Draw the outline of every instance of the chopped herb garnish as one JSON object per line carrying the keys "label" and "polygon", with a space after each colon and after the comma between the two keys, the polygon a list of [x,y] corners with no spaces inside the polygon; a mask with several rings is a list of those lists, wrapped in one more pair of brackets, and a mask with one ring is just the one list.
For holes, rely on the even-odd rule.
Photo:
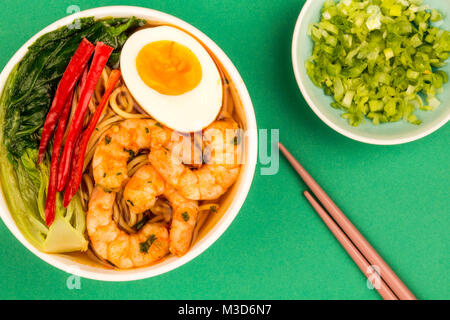
{"label": "chopped herb garnish", "polygon": [[95,130],[98,131],[100,130],[96,127]]}
{"label": "chopped herb garnish", "polygon": [[137,230],[138,232],[150,219],[151,218],[147,215],[145,216],[138,222],[133,226],[133,229]]}
{"label": "chopped herb garnish", "polygon": [[190,217],[188,213],[187,212],[183,212],[185,213],[182,213],[182,218],[185,219],[183,220],[187,222],[188,221]]}
{"label": "chopped herb garnish", "polygon": [[231,143],[237,146],[238,145],[241,143],[241,139],[240,135],[236,135],[233,139]]}
{"label": "chopped herb garnish", "polygon": [[124,148],[123,150],[126,152],[128,152],[131,158],[135,157],[135,154],[133,150]]}
{"label": "chopped herb garnish", "polygon": [[112,190],[107,188],[103,190],[108,193],[112,193]]}
{"label": "chopped herb garnish", "polygon": [[155,241],[157,240],[157,237],[153,234],[148,237],[148,238],[145,242],[141,242],[140,245],[140,251],[143,253],[148,253],[148,251],[154,242]]}
{"label": "chopped herb garnish", "polygon": [[132,206],[134,206],[134,204],[131,200],[127,200],[128,203]]}
{"label": "chopped herb garnish", "polygon": [[214,213],[217,212],[217,207],[213,205],[211,206],[210,207],[210,211]]}
{"label": "chopped herb garnish", "polygon": [[156,121],[155,126],[157,126],[161,128],[163,128],[162,124],[158,122],[157,123]]}
{"label": "chopped herb garnish", "polygon": [[116,174],[118,176],[122,174],[123,173],[119,172]]}
{"label": "chopped herb garnish", "polygon": [[105,172],[103,175],[104,179],[107,175]]}
{"label": "chopped herb garnish", "polygon": [[149,133],[149,129],[146,127],[145,126],[145,130],[147,134]]}
{"label": "chopped herb garnish", "polygon": [[111,140],[112,140],[110,136],[106,135],[105,138],[105,143],[106,145],[110,144]]}

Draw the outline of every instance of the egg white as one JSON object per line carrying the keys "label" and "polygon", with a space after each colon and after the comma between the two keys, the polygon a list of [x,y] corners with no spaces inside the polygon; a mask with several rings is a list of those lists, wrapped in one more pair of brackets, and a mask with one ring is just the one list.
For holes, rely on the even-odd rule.
{"label": "egg white", "polygon": [[[215,120],[221,108],[223,91],[221,77],[216,65],[207,51],[197,40],[181,30],[166,26],[161,26],[141,30],[131,35],[123,47],[120,59],[120,65],[123,78],[130,92],[143,109],[158,121],[170,128],[182,132],[195,132],[200,131]],[[186,93],[175,96],[162,94],[151,88],[142,80],[137,71],[136,60],[141,49],[147,44],[163,40],[174,41],[190,49],[199,61],[202,69],[202,78],[197,87]]]}

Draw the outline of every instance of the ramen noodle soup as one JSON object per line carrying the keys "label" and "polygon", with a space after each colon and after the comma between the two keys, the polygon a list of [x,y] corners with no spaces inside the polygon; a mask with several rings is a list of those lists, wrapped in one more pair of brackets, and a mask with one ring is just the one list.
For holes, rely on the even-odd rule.
{"label": "ramen noodle soup", "polygon": [[[39,38],[9,77],[1,98],[1,178],[4,195],[16,223],[29,241],[43,252],[68,255],[85,264],[121,269],[138,268],[156,264],[170,256],[181,257],[219,221],[233,199],[246,148],[246,125],[241,103],[235,87],[223,66],[198,39],[178,28],[133,18],[115,18],[99,20],[84,18],[78,31],[63,27]],[[39,61],[42,70],[33,69]]]}

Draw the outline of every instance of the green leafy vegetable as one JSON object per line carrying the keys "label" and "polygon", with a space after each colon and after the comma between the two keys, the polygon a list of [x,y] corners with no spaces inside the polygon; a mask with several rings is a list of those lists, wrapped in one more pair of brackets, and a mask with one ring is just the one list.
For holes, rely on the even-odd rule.
{"label": "green leafy vegetable", "polygon": [[35,149],[39,142],[41,134],[41,130],[55,91],[61,77],[67,65],[84,36],[93,43],[101,41],[116,48],[109,61],[110,66],[118,62],[120,51],[130,33],[145,22],[135,18],[113,18],[95,21],[92,17],[80,19],[80,29],[71,29],[66,26],[44,35],[38,39],[29,48],[28,52],[19,64],[15,80],[10,89],[11,91],[9,97],[1,107],[6,110],[5,119],[2,129],[10,160],[17,161],[27,148]]}
{"label": "green leafy vegetable", "polygon": [[[376,124],[404,120],[414,124],[422,123],[414,113],[417,109],[432,110],[438,107],[440,103],[436,96],[448,80],[447,74],[443,71],[437,70],[445,65],[450,53],[450,32],[439,28],[430,23],[442,20],[442,15],[436,10],[431,10],[420,0],[344,0],[338,1],[326,0],[323,8],[321,21],[310,26],[309,32],[314,42],[313,54],[305,63],[307,72],[314,84],[322,88],[326,94],[334,97],[333,107],[345,111],[342,115],[352,126],[357,126],[367,117]],[[423,95],[426,99],[427,105],[423,103]]]}
{"label": "green leafy vegetable", "polygon": [[110,66],[116,64],[122,47],[130,33],[146,22],[135,18],[112,18],[96,21],[92,17],[81,19],[79,30],[63,27],[42,36],[33,43],[20,63],[14,67],[7,80],[0,98],[0,180],[6,202],[17,225],[27,239],[37,248],[46,252],[86,251],[88,244],[84,236],[85,228],[85,214],[78,196],[73,199],[66,210],[59,196],[57,200],[55,221],[49,229],[46,225],[44,208],[49,177],[49,164],[47,160],[37,166],[37,150],[44,121],[59,81],[69,61],[84,36],[92,42],[102,41],[116,48],[109,61]]}
{"label": "green leafy vegetable", "polygon": [[37,168],[35,164],[37,159],[37,150],[29,149],[25,151],[16,167],[7,159],[5,148],[2,144],[0,158],[0,178],[5,198],[18,227],[29,241],[40,250],[51,253],[82,251],[87,250],[88,243],[84,237],[85,227],[85,214],[78,196],[73,199],[66,210],[63,206],[61,197],[57,198],[56,214],[54,222],[49,229],[45,223],[45,213],[44,209],[49,176],[49,162],[44,162]]}

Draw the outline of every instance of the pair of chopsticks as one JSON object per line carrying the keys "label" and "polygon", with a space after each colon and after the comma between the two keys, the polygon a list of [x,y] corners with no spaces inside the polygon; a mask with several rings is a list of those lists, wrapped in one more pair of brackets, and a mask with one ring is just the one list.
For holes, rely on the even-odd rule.
{"label": "pair of chopsticks", "polygon": [[308,191],[303,192],[306,198],[333,234],[341,244],[363,273],[369,280],[384,300],[417,300],[411,292],[375,250],[325,192],[283,145],[279,142],[279,149],[311,190],[312,194]]}

